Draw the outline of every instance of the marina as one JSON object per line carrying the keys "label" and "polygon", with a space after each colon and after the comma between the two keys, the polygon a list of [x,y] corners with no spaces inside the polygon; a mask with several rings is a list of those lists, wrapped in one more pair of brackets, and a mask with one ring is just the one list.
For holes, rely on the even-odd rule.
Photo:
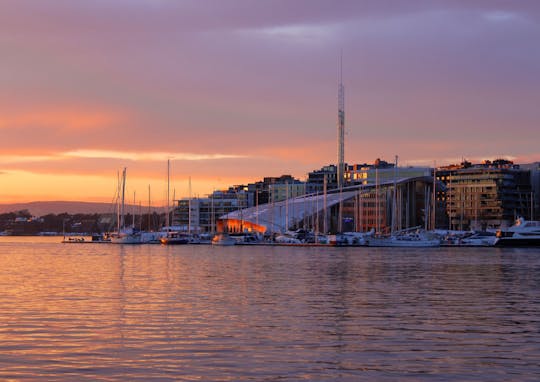
{"label": "marina", "polygon": [[366,246],[373,247],[422,248],[443,246],[448,247],[491,247],[496,246],[519,247],[540,247],[540,222],[526,220],[520,217],[513,226],[505,230],[501,229],[496,232],[448,231],[443,230],[427,231],[419,229],[407,230],[390,235],[377,235],[373,232],[364,233],[352,232],[330,235],[315,234],[310,232],[290,232],[265,236],[251,233],[235,234],[222,233],[199,235],[166,230],[158,232],[148,232],[140,231],[130,235],[133,240],[125,240],[121,242],[111,240],[109,234],[100,235],[64,237],[60,242],[66,244],[108,244],[112,243],[121,244],[155,244],[168,245],[209,244],[222,246],[241,245],[286,246],[319,247],[361,247]]}

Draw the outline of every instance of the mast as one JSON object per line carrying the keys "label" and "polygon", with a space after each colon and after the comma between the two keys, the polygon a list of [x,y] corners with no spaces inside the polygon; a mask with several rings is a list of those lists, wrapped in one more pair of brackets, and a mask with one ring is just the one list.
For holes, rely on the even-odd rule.
{"label": "mast", "polygon": [[288,206],[289,200],[289,184],[287,180],[285,183],[286,190],[285,191],[285,230],[287,231],[289,228],[289,223],[288,225],[289,217],[289,204]]}
{"label": "mast", "polygon": [[432,198],[433,202],[432,221],[432,230],[435,230],[436,226],[436,174],[437,170],[436,166],[436,162],[434,162],[433,179],[433,183]]}
{"label": "mast", "polygon": [[167,192],[166,213],[166,220],[167,232],[167,236],[169,236],[170,226],[170,220],[169,216],[170,210],[169,204],[170,198],[170,159],[168,159],[167,162]]}
{"label": "mast", "polygon": [[135,225],[136,223],[135,219],[136,209],[136,191],[134,191],[133,196],[133,204],[132,209],[133,213],[132,220],[132,228],[135,229]]}
{"label": "mast", "polygon": [[343,215],[342,217],[343,212],[342,189],[343,188],[345,164],[344,163],[344,147],[345,113],[344,109],[345,105],[345,101],[344,88],[342,78],[342,54],[341,52],[340,61],[340,70],[338,90],[338,121],[337,125],[338,131],[338,157],[337,180],[337,184],[340,194],[339,210],[338,215],[338,225],[337,229],[340,234],[343,230],[342,227]]}
{"label": "mast", "polygon": [[328,233],[327,222],[327,175],[325,172],[324,176],[323,187],[323,233],[326,234]]}
{"label": "mast", "polygon": [[151,194],[150,185],[148,185],[148,222],[147,220],[148,225],[147,229],[148,231],[152,231],[151,226]]}
{"label": "mast", "polygon": [[191,234],[191,218],[192,220],[191,211],[191,207],[192,191],[191,176],[189,176],[189,189],[188,208],[188,234]]}
{"label": "mast", "polygon": [[344,147],[345,113],[344,107],[345,105],[345,101],[344,86],[342,80],[342,53],[340,59],[340,70],[338,90],[338,117],[337,130],[338,136],[338,157],[337,180],[337,186],[341,189],[343,185],[344,175]]}
{"label": "mast", "polygon": [[118,234],[120,231],[121,223],[120,219],[121,215],[120,207],[121,209],[120,201],[121,187],[120,178],[120,174],[118,170],[117,172],[117,181],[116,202],[116,210],[117,220],[116,222],[117,226],[117,230]]}
{"label": "mast", "polygon": [[120,221],[120,229],[124,228],[125,224],[124,218],[125,214],[125,193],[126,173],[126,168],[124,167],[122,174],[121,195],[121,200]]}
{"label": "mast", "polygon": [[375,232],[376,234],[380,234],[380,216],[379,193],[379,189],[378,168],[378,164],[375,169],[375,203],[376,207],[375,214],[376,218],[375,227]]}
{"label": "mast", "polygon": [[397,214],[397,171],[398,161],[398,157],[396,154],[395,158],[394,173],[393,192],[392,209],[391,230],[392,234],[396,230]]}

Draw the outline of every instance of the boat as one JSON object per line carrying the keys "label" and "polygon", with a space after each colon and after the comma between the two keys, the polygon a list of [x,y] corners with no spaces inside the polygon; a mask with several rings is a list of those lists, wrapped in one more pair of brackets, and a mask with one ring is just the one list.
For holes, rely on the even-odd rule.
{"label": "boat", "polygon": [[186,234],[182,234],[177,232],[171,232],[166,236],[161,238],[160,240],[161,244],[166,245],[176,245],[189,244],[190,242],[190,236]]}
{"label": "boat", "polygon": [[519,217],[516,221],[514,225],[506,229],[501,229],[497,231],[496,236],[495,246],[540,246],[540,221],[526,221],[523,217]]}
{"label": "boat", "polygon": [[400,233],[384,237],[369,237],[365,239],[366,245],[370,247],[440,247],[440,239],[431,236],[424,232],[408,232],[406,233]]}
{"label": "boat", "polygon": [[373,235],[373,231],[364,233],[358,232],[346,232],[339,234],[329,236],[329,244],[336,246],[366,246],[366,240]]}
{"label": "boat", "polygon": [[495,234],[491,232],[478,232],[465,236],[458,241],[457,246],[478,246],[487,247],[495,245],[496,238]]}
{"label": "boat", "polygon": [[144,242],[142,239],[142,233],[131,228],[125,228],[117,232],[110,234],[110,242],[114,244],[143,244]]}
{"label": "boat", "polygon": [[212,245],[227,246],[235,245],[237,241],[233,238],[228,235],[230,234],[224,233],[220,233],[216,235],[215,235],[211,242]]}
{"label": "boat", "polygon": [[300,244],[303,242],[299,239],[288,235],[279,235],[274,238],[274,242],[278,244]]}
{"label": "boat", "polygon": [[125,218],[124,214],[125,204],[125,194],[126,172],[126,168],[124,168],[122,174],[121,182],[119,182],[118,189],[118,195],[121,196],[121,201],[118,206],[117,215],[117,232],[111,233],[110,236],[110,242],[114,244],[143,244],[141,232],[134,229],[134,227],[125,227]]}
{"label": "boat", "polygon": [[94,243],[92,244],[101,243],[111,243],[111,239],[108,235],[94,234],[90,237],[90,240],[84,237],[79,236],[75,237],[68,237],[64,236],[62,243]]}

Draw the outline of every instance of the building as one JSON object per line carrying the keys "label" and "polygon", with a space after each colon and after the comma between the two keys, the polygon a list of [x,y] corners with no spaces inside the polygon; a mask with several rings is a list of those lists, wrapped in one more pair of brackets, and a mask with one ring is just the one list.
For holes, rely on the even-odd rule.
{"label": "building", "polygon": [[[247,191],[253,194],[252,199],[255,201],[250,206],[265,204],[274,201],[282,200],[289,195],[288,197],[300,195],[298,190],[303,189],[303,183],[290,175],[282,175],[278,177],[266,177],[262,180],[254,183],[248,184]],[[286,193],[288,189],[289,193]],[[299,186],[301,183],[302,187]]]}
{"label": "building", "polygon": [[346,178],[348,184],[361,184],[365,185],[372,184],[390,182],[394,180],[426,176],[431,176],[432,172],[432,169],[428,167],[414,167],[410,166],[402,167],[395,166],[395,164],[387,162],[383,160],[378,159],[372,164],[359,164],[348,166]]}
{"label": "building", "polygon": [[494,161],[485,161],[479,164],[475,164],[465,161],[458,165],[445,166],[437,170],[437,179],[445,184],[445,189],[439,193],[437,198],[445,203],[449,229],[466,230],[471,229],[482,230],[510,225],[519,216],[530,218],[534,207],[534,201],[531,182],[531,171],[522,169],[510,161],[499,159]]}
{"label": "building", "polygon": [[186,198],[176,201],[176,205],[173,214],[173,225],[178,227],[183,231],[195,233],[212,233],[217,231],[217,223],[220,217],[233,211],[241,210],[250,206],[249,201],[250,194],[245,190],[245,186],[235,186],[225,190],[216,191],[205,198]]}
{"label": "building", "polygon": [[[327,165],[318,170],[313,170],[312,172],[308,173],[308,177],[306,187],[306,193],[310,194],[324,191],[324,187],[325,181],[327,190],[335,189],[338,187],[337,180],[337,171],[338,169],[336,165]],[[346,163],[344,167],[347,167]]]}
{"label": "building", "polygon": [[269,185],[269,202],[273,203],[291,198],[294,198],[306,194],[306,183],[295,179],[291,181],[287,181],[278,183],[273,183]]}
{"label": "building", "polygon": [[530,220],[540,220],[540,162],[534,162],[536,163],[524,164],[520,165],[521,169],[530,171],[531,187],[531,207]]}
{"label": "building", "polygon": [[431,228],[430,223],[431,216],[429,212],[432,208],[431,189],[433,182],[432,176],[423,176],[389,181],[378,184],[361,184],[345,187],[341,190],[335,188],[326,192],[312,193],[268,204],[255,206],[244,210],[231,212],[221,218],[218,224],[231,232],[246,231],[255,231],[263,233],[273,233],[301,229],[323,233],[331,233],[352,231],[361,232],[375,231],[382,233],[414,227]]}

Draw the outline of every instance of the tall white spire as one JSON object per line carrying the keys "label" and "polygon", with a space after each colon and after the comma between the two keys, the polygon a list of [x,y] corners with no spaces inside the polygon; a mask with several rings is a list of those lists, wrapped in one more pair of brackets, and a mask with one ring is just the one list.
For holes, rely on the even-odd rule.
{"label": "tall white spire", "polygon": [[345,119],[345,92],[343,82],[343,77],[342,62],[343,54],[341,51],[340,60],[340,71],[339,75],[338,98],[338,120],[337,124],[338,140],[338,155],[337,178],[337,184],[338,188],[342,188],[344,180],[345,165],[344,156],[344,141]]}

